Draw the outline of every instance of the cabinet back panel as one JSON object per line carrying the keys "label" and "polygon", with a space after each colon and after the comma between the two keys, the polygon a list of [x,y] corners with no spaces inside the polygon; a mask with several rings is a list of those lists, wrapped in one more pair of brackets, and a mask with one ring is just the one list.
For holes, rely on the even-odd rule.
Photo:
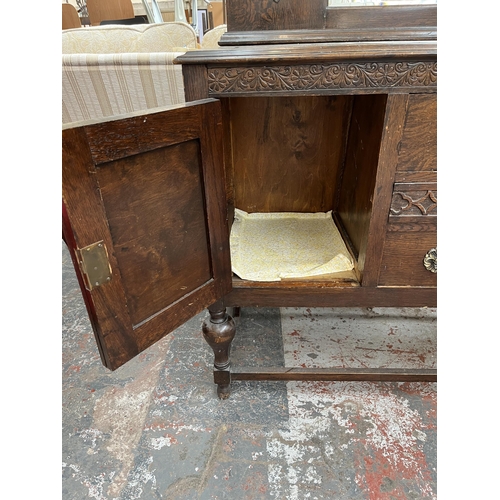
{"label": "cabinet back panel", "polygon": [[287,97],[230,98],[232,165],[228,170],[232,171],[235,206],[248,212],[324,212],[334,209],[335,195],[344,154],[352,96],[295,96]]}

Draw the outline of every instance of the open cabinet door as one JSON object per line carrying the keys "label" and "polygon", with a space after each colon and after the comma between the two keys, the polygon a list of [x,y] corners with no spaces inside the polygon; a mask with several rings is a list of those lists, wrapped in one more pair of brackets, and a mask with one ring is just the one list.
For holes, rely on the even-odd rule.
{"label": "open cabinet door", "polygon": [[208,99],[175,107],[130,115],[106,121],[82,123],[63,128],[62,140],[63,218],[63,237],[70,250],[104,365],[114,370],[213,303],[231,290],[231,273],[222,146],[222,121],[219,101]]}

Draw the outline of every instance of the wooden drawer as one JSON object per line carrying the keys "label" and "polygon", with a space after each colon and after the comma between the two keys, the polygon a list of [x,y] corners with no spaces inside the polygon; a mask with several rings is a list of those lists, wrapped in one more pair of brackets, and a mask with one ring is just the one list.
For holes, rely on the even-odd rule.
{"label": "wooden drawer", "polygon": [[430,271],[425,268],[423,262],[426,253],[437,245],[437,236],[435,231],[388,231],[386,236],[379,276],[379,286],[436,286],[437,282],[437,274]]}
{"label": "wooden drawer", "polygon": [[[437,191],[436,174],[429,172],[411,172],[405,177],[411,177],[418,182],[394,182],[390,211],[388,215],[388,223],[378,282],[378,286],[436,286],[436,273],[432,273],[424,267],[423,261],[426,254],[429,250],[436,247],[437,241]],[[400,172],[399,177],[404,176]]]}
{"label": "wooden drawer", "polygon": [[398,147],[398,158],[397,171],[437,171],[437,98],[436,94],[411,94],[409,97],[406,116],[402,138]]}

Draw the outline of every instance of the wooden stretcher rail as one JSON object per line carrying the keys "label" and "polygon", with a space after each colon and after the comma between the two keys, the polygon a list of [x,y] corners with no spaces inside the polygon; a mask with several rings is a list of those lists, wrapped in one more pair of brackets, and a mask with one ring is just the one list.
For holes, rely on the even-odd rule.
{"label": "wooden stretcher rail", "polygon": [[230,374],[231,380],[269,380],[276,381],[280,380],[295,381],[376,381],[419,382],[437,382],[437,369],[414,369],[386,368],[382,369],[328,368],[321,369],[317,368],[262,367],[242,367],[237,369],[233,369]]}

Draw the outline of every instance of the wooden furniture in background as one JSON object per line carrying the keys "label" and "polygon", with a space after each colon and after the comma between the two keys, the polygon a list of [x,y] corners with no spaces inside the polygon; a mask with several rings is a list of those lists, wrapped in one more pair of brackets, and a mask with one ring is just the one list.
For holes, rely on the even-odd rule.
{"label": "wooden furniture in background", "polygon": [[131,19],[135,17],[133,5],[131,0],[86,0],[88,15],[92,26],[96,26],[100,25],[101,21]]}
{"label": "wooden furniture in background", "polygon": [[212,16],[213,27],[215,27],[226,24],[225,19],[225,2],[221,1],[211,1],[209,5],[207,5],[207,10]]}
{"label": "wooden furniture in background", "polygon": [[72,4],[62,3],[62,29],[80,28],[82,25],[81,20],[76,9]]}

